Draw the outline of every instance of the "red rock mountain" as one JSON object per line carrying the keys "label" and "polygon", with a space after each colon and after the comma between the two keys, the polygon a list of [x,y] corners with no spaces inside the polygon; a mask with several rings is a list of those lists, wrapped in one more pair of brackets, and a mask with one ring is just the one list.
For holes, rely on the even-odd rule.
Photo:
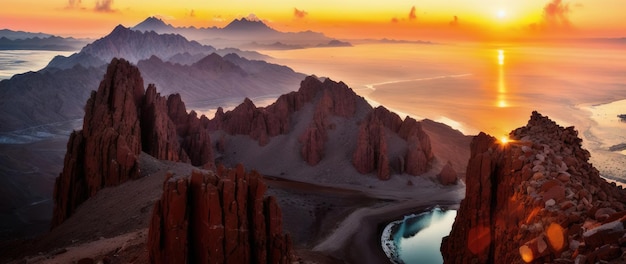
{"label": "red rock mountain", "polygon": [[150,263],[291,263],[292,257],[291,240],[289,236],[282,234],[282,214],[274,197],[263,197],[267,188],[259,174],[254,171],[246,173],[241,165],[229,171],[223,167],[217,168],[217,173],[194,171],[190,177],[180,177],[168,175],[163,187],[162,199],[156,203],[153,212],[148,241],[149,257]]}
{"label": "red rock mountain", "polygon": [[[343,83],[338,83],[328,79],[322,82],[318,78],[310,76],[303,80],[299,90],[280,96],[276,102],[266,107],[257,107],[248,99],[231,111],[225,112],[220,108],[213,119],[209,121],[208,128],[212,131],[224,131],[230,139],[237,135],[247,135],[262,147],[267,146],[276,136],[298,137],[298,151],[302,159],[310,166],[315,166],[328,156],[327,148],[332,148],[328,134],[340,129],[340,137],[346,137],[345,146],[339,151],[348,151],[356,171],[363,174],[375,172],[380,180],[387,180],[394,173],[407,173],[413,175],[424,174],[430,167],[430,162],[433,158],[429,137],[422,129],[420,122],[408,117],[404,120],[381,106],[374,109],[361,97],[357,95]],[[229,156],[227,139],[222,139],[218,149],[223,156]],[[387,140],[403,143],[387,147]],[[348,124],[357,124],[357,129],[347,128]]]}
{"label": "red rock mountain", "polygon": [[564,128],[534,111],[528,124],[511,132],[510,143],[504,144],[483,133],[474,138],[471,145],[471,154],[466,175],[466,197],[462,202],[450,235],[444,239],[441,248],[445,263],[597,263],[624,263],[624,257],[626,210],[626,193],[622,188],[606,182],[589,162],[589,152],[581,148],[581,141],[573,127]]}
{"label": "red rock mountain", "polygon": [[[54,199],[53,227],[61,223],[74,212],[78,205],[104,187],[117,185],[138,176],[137,156],[142,150],[157,159],[186,162],[196,166],[212,167],[214,161],[210,133],[222,131],[229,135],[247,135],[261,146],[267,145],[271,139],[280,135],[297,138],[300,156],[309,166],[314,166],[324,160],[329,143],[329,133],[345,123],[360,124],[356,130],[343,127],[345,137],[355,145],[342,146],[341,151],[348,151],[356,171],[365,174],[375,171],[379,179],[386,180],[394,173],[422,174],[427,171],[433,158],[429,137],[422,129],[420,123],[408,117],[403,121],[395,114],[382,107],[372,109],[362,97],[358,96],[343,83],[334,82],[328,79],[323,82],[314,77],[308,77],[302,81],[299,91],[280,96],[275,103],[269,106],[258,108],[248,99],[231,111],[225,112],[219,108],[212,121],[193,112],[187,113],[186,108],[179,95],[170,95],[167,99],[156,92],[156,87],[150,84],[144,92],[143,80],[137,67],[122,59],[113,59],[97,92],[93,92],[87,103],[83,129],[72,134],[69,142],[63,169],[55,184]],[[216,143],[222,157],[229,149],[223,134]],[[387,141],[402,143],[388,145]]]}
{"label": "red rock mountain", "polygon": [[[83,130],[74,132],[70,138],[63,171],[56,180],[54,196],[55,204],[52,227],[59,225],[71,215],[79,205],[105,187],[115,186],[140,176],[139,154],[143,151],[158,159],[190,163],[196,166],[213,167],[213,154],[205,117],[198,118],[195,112],[187,113],[185,106],[177,94],[166,98],[157,93],[154,85],[149,85],[145,92],[138,68],[123,59],[113,59],[97,92],[93,92],[87,103]],[[161,200],[156,203],[153,212],[147,245],[151,263],[292,263],[292,243],[289,236],[283,235],[281,211],[274,197],[265,197],[266,186],[257,172],[246,173],[242,165],[231,171],[221,166],[215,171],[194,171],[190,177],[175,177],[171,174],[166,176]]]}
{"label": "red rock mountain", "polygon": [[145,92],[139,69],[122,59],[113,59],[110,64],[97,92],[93,92],[85,107],[85,115],[82,130],[73,132],[70,137],[64,163],[64,170],[55,181],[52,227],[59,225],[74,212],[78,205],[105,187],[118,185],[131,179],[137,178],[139,174],[138,156],[142,150],[159,159],[175,161],[190,162],[195,166],[211,165],[213,160],[208,133],[200,128],[201,122],[195,113],[187,114],[184,105],[178,96],[170,96],[169,100],[157,94],[155,87],[151,84]]}

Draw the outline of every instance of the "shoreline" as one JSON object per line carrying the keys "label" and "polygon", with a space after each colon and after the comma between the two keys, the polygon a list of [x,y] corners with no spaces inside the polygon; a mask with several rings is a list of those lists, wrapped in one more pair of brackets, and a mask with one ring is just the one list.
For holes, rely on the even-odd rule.
{"label": "shoreline", "polygon": [[452,209],[458,207],[465,193],[463,186],[456,186],[445,191],[434,194],[425,193],[422,197],[403,201],[396,201],[383,206],[377,205],[371,207],[361,208],[355,211],[343,220],[333,232],[313,248],[313,251],[318,251],[335,258],[342,259],[350,263],[391,263],[382,248],[380,240],[380,236],[385,226],[391,222],[400,219],[405,215],[422,212],[436,205]]}
{"label": "shoreline", "polygon": [[578,109],[587,113],[588,122],[583,128],[579,129],[579,133],[583,141],[583,146],[592,154],[590,160],[600,172],[601,176],[609,182],[616,182],[616,184],[624,186],[626,183],[626,158],[625,151],[611,151],[610,147],[613,146],[626,143],[626,139],[623,132],[626,128],[626,123],[621,122],[618,115],[621,114],[626,104],[626,99],[619,99],[606,102],[591,104],[581,104],[574,106]]}

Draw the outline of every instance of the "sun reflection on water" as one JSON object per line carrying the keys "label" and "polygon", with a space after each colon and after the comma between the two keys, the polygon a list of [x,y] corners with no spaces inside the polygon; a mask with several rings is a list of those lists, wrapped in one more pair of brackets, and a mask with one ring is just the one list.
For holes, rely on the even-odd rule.
{"label": "sun reflection on water", "polygon": [[507,92],[504,75],[504,61],[505,59],[504,50],[499,49],[501,50],[497,50],[498,54],[497,59],[498,57],[498,88],[497,103],[497,107],[504,108],[509,106],[508,102],[507,101],[507,95],[506,97]]}

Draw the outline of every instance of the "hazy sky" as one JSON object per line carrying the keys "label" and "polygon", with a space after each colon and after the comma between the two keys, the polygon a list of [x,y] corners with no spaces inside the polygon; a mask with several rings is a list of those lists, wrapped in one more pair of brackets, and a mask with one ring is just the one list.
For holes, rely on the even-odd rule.
{"label": "hazy sky", "polygon": [[626,37],[626,21],[623,14],[626,4],[623,0],[508,0],[418,0],[414,1],[398,0],[321,0],[313,1],[291,0],[235,0],[221,1],[197,0],[3,0],[0,12],[0,28],[51,33],[64,36],[99,37],[109,32],[118,24],[133,26],[149,16],[157,16],[176,26],[221,27],[236,18],[245,17],[253,14],[274,28],[283,31],[296,31],[309,30],[320,31],[337,38],[364,38],[435,39],[439,38],[485,40],[551,37]]}

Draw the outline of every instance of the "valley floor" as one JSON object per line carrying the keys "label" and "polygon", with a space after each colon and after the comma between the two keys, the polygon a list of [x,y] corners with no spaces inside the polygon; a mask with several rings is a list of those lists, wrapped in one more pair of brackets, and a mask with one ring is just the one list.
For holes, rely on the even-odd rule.
{"label": "valley floor", "polygon": [[[416,188],[415,192],[394,193],[362,187],[358,189],[335,188],[271,177],[266,177],[265,181],[268,186],[268,195],[276,196],[283,212],[284,231],[291,234],[300,263],[383,263],[388,261],[380,246],[380,232],[387,223],[436,204],[453,206],[459,203],[464,193],[464,186]],[[99,260],[107,259],[114,263],[148,263],[146,245],[149,222],[154,202],[160,197],[164,175],[168,171],[181,175],[187,174],[195,168],[186,164],[156,160],[143,153],[141,159],[143,177],[114,188],[105,189],[79,207],[75,215],[54,230],[33,240],[17,242],[4,248],[1,253],[4,262],[12,259],[16,263],[61,263],[72,263],[84,258]]]}

